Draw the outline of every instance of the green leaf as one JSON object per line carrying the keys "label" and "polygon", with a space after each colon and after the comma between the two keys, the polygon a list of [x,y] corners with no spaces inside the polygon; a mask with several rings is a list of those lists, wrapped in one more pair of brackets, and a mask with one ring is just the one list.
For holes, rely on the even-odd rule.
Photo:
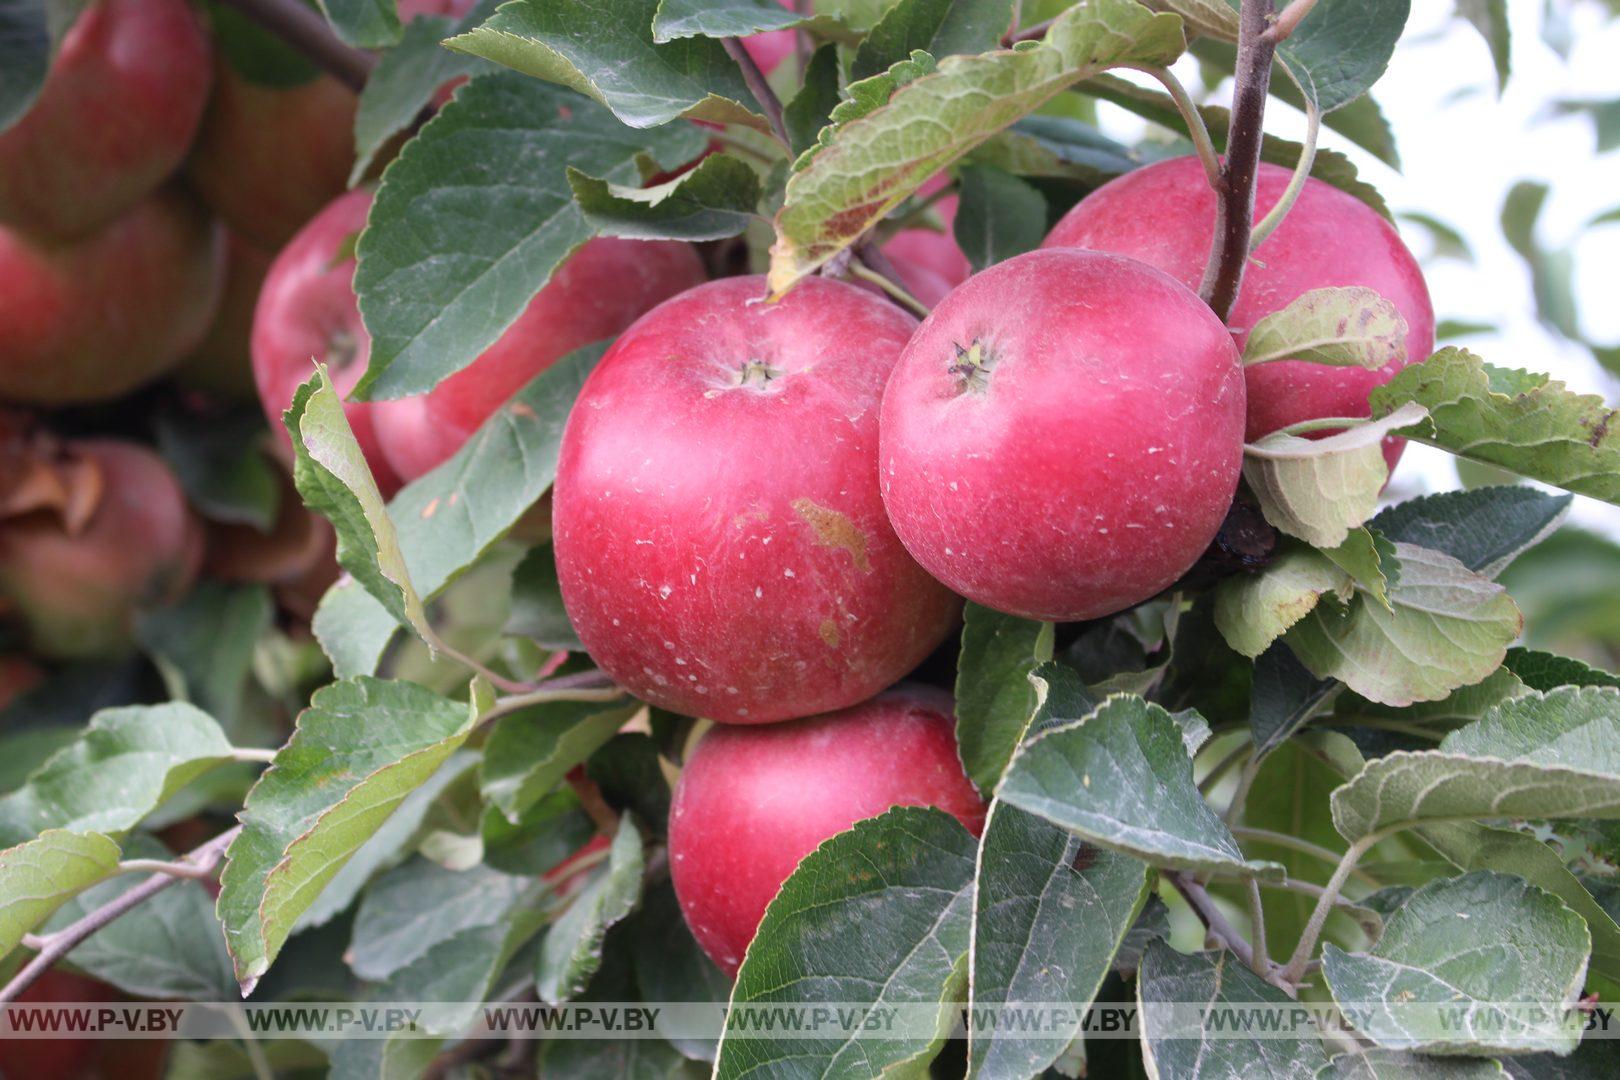
{"label": "green leaf", "polygon": [[1251,330],[1244,349],[1243,362],[1246,367],[1278,360],[1302,360],[1330,366],[1350,366],[1373,370],[1404,361],[1407,324],[1396,307],[1373,290],[1365,287],[1335,287],[1307,291],[1282,309],[1262,317]]}
{"label": "green leaf", "polygon": [[[231,963],[213,911],[213,899],[201,881],[183,881],[152,896],[98,930],[71,951],[65,959],[74,966],[134,997],[220,1001],[229,1000],[236,990]],[[122,874],[82,892],[59,909],[46,926],[46,932],[58,930],[142,884],[147,878],[137,874]],[[170,860],[173,854],[158,841],[136,833],[125,846],[125,857]]]}
{"label": "green leaf", "polygon": [[368,367],[355,392],[360,397],[392,398],[425,391],[473,361],[514,322],[557,267],[593,234],[573,199],[565,171],[570,166],[617,184],[640,179],[644,161],[669,169],[699,156],[707,143],[701,130],[685,123],[654,132],[628,131],[604,108],[571,92],[503,71],[476,76],[410,141],[388,169],[359,242],[354,286],[372,343]]}
{"label": "green leaf", "polygon": [[1597,686],[1620,687],[1620,675],[1596,669],[1579,660],[1539,651],[1516,647],[1509,650],[1503,664],[1532,689],[1545,692],[1561,686]]}
{"label": "green leaf", "polygon": [[1425,822],[1487,818],[1614,818],[1620,811],[1620,689],[1565,687],[1543,694],[1533,693],[1498,703],[1482,719],[1447,735],[1437,751],[1400,751],[1371,762],[1356,777],[1333,793],[1334,822],[1342,836],[1351,841]]}
{"label": "green leaf", "polygon": [[548,543],[532,547],[513,573],[511,605],[504,633],[527,638],[545,649],[567,651],[584,651],[567,616],[562,600],[552,545]]}
{"label": "green leaf", "polygon": [[236,730],[244,693],[260,639],[270,628],[275,614],[273,598],[265,585],[235,586],[204,580],[179,604],[137,613],[137,635],[145,651],[152,657],[164,675],[172,698],[194,702],[228,730]]}
{"label": "green leaf", "polygon": [[[1147,866],[1141,860],[1084,846],[1077,837],[999,800],[989,810],[980,846],[974,898],[970,1010],[1019,1008],[1063,1002],[1081,1014],[1090,1006],[1149,893]],[[1043,1038],[1022,1033],[1008,1039],[969,1032],[970,1074],[981,1078],[1034,1076],[1058,1060],[1071,1040],[1071,1031]]]}
{"label": "green leaf", "polygon": [[354,922],[352,938],[344,957],[355,974],[368,981],[382,981],[418,960],[433,947],[469,929],[494,925],[509,919],[518,908],[537,906],[547,887],[534,877],[509,875],[482,865],[456,872],[419,856],[381,875],[367,887]]}
{"label": "green leaf", "polygon": [[714,1078],[862,1075],[924,1071],[950,1028],[958,996],[965,993],[976,841],[953,817],[933,808],[897,807],[830,838],[803,859],[772,902],[745,957],[731,996],[732,1007],[831,1002],[861,1002],[913,1012],[937,1006],[938,1026],[935,1037],[763,1038],[737,1027],[724,1033]]}
{"label": "green leaf", "polygon": [[[411,581],[431,597],[481,557],[545,493],[554,479],[563,425],[585,379],[605,350],[605,345],[592,345],[568,354],[535,377],[502,408],[496,411],[449,460],[405,488],[393,501],[389,511]],[[345,582],[330,589],[317,612],[313,629],[341,677],[373,673],[400,624],[392,614],[357,583]]]}
{"label": "green leaf", "polygon": [[1382,76],[1405,25],[1410,10],[1410,0],[1320,0],[1289,38],[1277,47],[1277,56],[1299,85],[1302,92],[1326,114],[1360,97]]}
{"label": "green leaf", "polygon": [[317,366],[317,374],[300,386],[284,418],[295,449],[294,481],[306,504],[332,521],[337,533],[337,561],[399,622],[412,626],[424,640],[436,645],[437,640],[406,567],[393,523],[343,410],[342,402],[324,366]]}
{"label": "green leaf", "polygon": [[1251,702],[1250,724],[1257,756],[1263,756],[1283,743],[1333,697],[1340,684],[1333,679],[1318,679],[1307,670],[1284,644],[1274,643],[1255,660]]}
{"label": "green leaf", "polygon": [[374,875],[381,869],[396,864],[408,854],[408,846],[436,801],[454,782],[471,773],[480,756],[471,750],[460,750],[447,759],[432,776],[408,794],[388,820],[363,844],[328,883],[295,924],[294,933],[324,925],[349,907]]}
{"label": "green leaf", "polygon": [[1467,351],[1453,347],[1441,350],[1421,364],[1409,366],[1369,395],[1374,416],[1384,416],[1410,401],[1428,408],[1429,418],[1397,434],[1439,447],[1464,458],[1501,467],[1530,478],[1613,503],[1620,503],[1620,431],[1609,430],[1616,413],[1595,396],[1573,394],[1559,381],[1540,375],[1492,367]]}
{"label": "green leaf", "polygon": [[816,145],[820,131],[829,123],[832,112],[840,102],[840,68],[837,46],[829,44],[820,47],[812,55],[805,69],[802,87],[784,107],[783,116],[792,154],[796,157]]}
{"label": "green leaf", "polygon": [[1319,604],[1287,632],[1285,640],[1308,669],[1321,678],[1337,678],[1364,697],[1388,706],[1443,699],[1455,689],[1481,681],[1496,669],[1524,624],[1519,611],[1502,587],[1473,573],[1449,556],[1407,544],[1394,545],[1401,575],[1390,589],[1388,608],[1361,590],[1346,604]]}
{"label": "green leaf", "polygon": [[1423,407],[1409,403],[1385,418],[1361,423],[1324,438],[1310,439],[1280,430],[1244,447],[1243,476],[1258,498],[1267,520],[1282,531],[1323,549],[1339,546],[1351,530],[1372,516],[1389,471],[1382,449],[1383,439],[1394,429],[1422,421]]}
{"label": "green leaf", "polygon": [[1500,1080],[1504,1075],[1501,1064],[1495,1060],[1444,1058],[1412,1054],[1375,1047],[1353,1053],[1340,1054],[1316,1073],[1316,1080]]}
{"label": "green leaf", "polygon": [[276,466],[263,450],[261,439],[266,423],[257,408],[237,410],[199,423],[197,417],[174,411],[159,411],[154,426],[158,447],[183,488],[187,499],[203,516],[216,521],[248,525],[268,534],[276,520],[283,492]]}
{"label": "green leaf", "polygon": [[97,833],[82,833],[50,828],[35,838],[0,852],[0,958],[10,953],[22,940],[76,894],[115,874],[120,857],[119,845],[110,837]]}
{"label": "green leaf", "polygon": [[1204,800],[1193,780],[1192,758],[1180,724],[1162,707],[1128,695],[1114,695],[1081,720],[1035,734],[1015,755],[997,792],[1000,800],[1056,824],[1097,845],[1136,856],[1158,866],[1200,871],[1229,870],[1268,875],[1277,865],[1247,861],[1225,825]]}
{"label": "green leaf", "polygon": [[696,241],[723,239],[743,232],[754,218],[762,192],[757,172],[738,157],[718,153],[704,158],[696,168],[655,187],[611,184],[569,167],[568,180],[587,223],[602,235],[648,240],[669,239]]}
{"label": "green leaf", "polygon": [[553,1004],[568,1001],[583,992],[601,962],[603,943],[608,929],[628,916],[640,898],[645,864],[641,835],[631,815],[621,815],[618,830],[612,841],[607,862],[594,870],[565,913],[553,923],[541,945],[536,969],[537,993],[542,1001]]}
{"label": "green leaf", "polygon": [[471,705],[449,701],[413,684],[358,678],[322,687],[299,718],[294,735],[248,795],[239,819],[244,829],[227,852],[218,909],[239,980],[247,993],[270,965],[296,921],[344,865],[383,824],[411,791],[426,781],[466,738],[490,702],[487,686],[474,682]]}
{"label": "green leaf", "polygon": [[1392,608],[1389,592],[1390,588],[1399,581],[1400,565],[1394,545],[1386,538],[1366,527],[1359,526],[1350,530],[1344,542],[1334,548],[1323,550],[1322,554],[1350,576],[1358,589],[1374,599],[1387,610]]}
{"label": "green leaf", "polygon": [[524,812],[560,782],[569,770],[582,762],[607,741],[640,709],[639,703],[605,703],[557,701],[499,719],[489,737],[480,769],[480,786],[483,797],[515,824]]}
{"label": "green leaf", "polygon": [[232,757],[232,748],[213,719],[190,705],[178,702],[155,706],[138,706],[106,710],[95,715],[77,740],[51,757],[20,789],[0,800],[0,845],[17,844],[48,829],[64,829],[79,833],[123,834],[189,782]]}
{"label": "green leaf", "polygon": [[[1415,891],[1386,921],[1384,934],[1366,953],[1349,954],[1329,943],[1323,949],[1323,973],[1336,1001],[1355,1010],[1357,1030],[1387,1048],[1452,1053],[1488,1053],[1496,1051],[1572,1051],[1580,1040],[1582,1016],[1570,1007],[1581,994],[1591,942],[1585,923],[1556,897],[1510,875],[1481,870],[1461,877],[1433,882]],[[1541,1019],[1525,1013],[1523,1005],[1533,1003],[1546,1009]]]}
{"label": "green leaf", "polygon": [[17,122],[31,107],[43,85],[56,49],[85,5],[73,0],[11,0],[0,5],[0,133]]}
{"label": "green leaf", "polygon": [[1070,118],[1036,114],[1022,119],[983,143],[963,159],[970,164],[981,164],[1023,177],[1055,177],[1076,180],[1091,186],[1098,186],[1143,164],[1131,149],[1104,135],[1093,126]]}
{"label": "green leaf", "polygon": [[1503,90],[1511,73],[1511,31],[1507,11],[1506,0],[1456,0],[1456,13],[1468,21],[1477,29],[1488,45],[1497,76],[1498,92]]}
{"label": "green leaf", "polygon": [[958,744],[965,770],[982,792],[991,792],[1003,774],[1039,702],[1039,690],[1029,676],[1053,657],[1053,625],[1003,614],[970,602],[966,606],[955,690]]}
{"label": "green leaf", "polygon": [[1461,871],[1489,870],[1515,875],[1559,898],[1586,922],[1592,936],[1591,969],[1612,979],[1620,978],[1620,926],[1548,845],[1523,832],[1465,823],[1422,825],[1415,834]]}
{"label": "green leaf", "polygon": [[1528,693],[1530,688],[1504,666],[1478,683],[1462,687],[1440,700],[1396,707],[1371,702],[1348,691],[1337,700],[1333,720],[1351,725],[1379,719],[1395,720],[1404,725],[1428,730],[1437,738],[1448,731],[1480,719],[1493,707],[1502,701]]}
{"label": "green leaf", "polygon": [[483,57],[530,76],[565,85],[606,105],[622,123],[632,128],[656,127],[681,117],[720,123],[739,123],[766,130],[767,125],[736,64],[718,41],[705,37],[691,37],[659,43],[654,39],[653,24],[660,0],[619,0],[609,12],[590,0],[512,0],[478,28],[447,41],[447,47]]}
{"label": "green leaf", "polygon": [[962,169],[960,201],[953,228],[954,238],[976,271],[1039,247],[1047,228],[1047,208],[1045,199],[1036,188],[1015,176],[997,169],[984,166],[967,166]]}
{"label": "green leaf", "polygon": [[700,36],[715,38],[743,37],[762,32],[805,26],[813,31],[822,32],[837,28],[837,20],[803,15],[772,0],[660,0],[652,25],[652,40],[661,44],[681,38]]}
{"label": "green leaf", "polygon": [[401,27],[395,0],[319,0],[322,9],[339,36],[348,44],[363,48],[381,48],[393,44],[400,36]]}
{"label": "green leaf", "polygon": [[[635,984],[642,1001],[715,1002],[723,1005],[730,997],[731,983],[702,951],[684,921],[672,884],[667,878],[648,886],[640,908],[625,925],[624,931],[634,956]],[[669,1040],[684,1055],[695,1060],[712,1061],[718,1044],[715,1038],[686,1037],[672,1032]]]}
{"label": "green leaf", "polygon": [[483,0],[461,20],[429,16],[419,17],[406,24],[397,44],[382,53],[361,91],[354,122],[356,159],[349,176],[349,186],[357,185],[369,173],[378,154],[400,133],[408,130],[428,107],[441,87],[455,80],[490,69],[484,60],[440,47],[445,39],[478,24],[493,10],[497,0]]}
{"label": "green leaf", "polygon": [[855,52],[851,70],[852,78],[861,79],[880,73],[919,50],[938,58],[960,54],[975,54],[996,48],[1013,19],[1013,0],[897,0],[872,27]]}
{"label": "green leaf", "polygon": [[1202,1015],[1195,1017],[1199,1030],[1182,1030],[1174,1021],[1187,1019],[1187,1002],[1205,1003],[1207,1010],[1223,1006],[1288,1006],[1293,1000],[1248,970],[1230,951],[1180,954],[1163,941],[1154,941],[1145,952],[1138,976],[1137,1003],[1143,1027],[1143,1050],[1151,1076],[1192,1080],[1221,1077],[1264,1076],[1271,1080],[1312,1080],[1327,1061],[1319,1040],[1267,1037],[1243,1038],[1230,1036],[1211,1038],[1202,1030]]}
{"label": "green leaf", "polygon": [[1401,221],[1416,224],[1429,234],[1433,242],[1433,258],[1454,258],[1467,263],[1473,263],[1475,259],[1474,253],[1466,237],[1454,226],[1431,214],[1414,211],[1403,211],[1398,216]]}
{"label": "green leaf", "polygon": [[946,57],[933,73],[921,75],[864,107],[829,133],[788,182],[785,205],[776,217],[777,235],[769,278],[773,293],[779,294],[851,245],[934,174],[1075,83],[1112,65],[1127,63],[1166,64],[1177,58],[1183,45],[1179,18],[1152,14],[1132,0],[1101,0],[1069,10],[1057,18],[1043,42],[971,56]]}
{"label": "green leaf", "polygon": [[1423,496],[1391,506],[1374,517],[1368,526],[1391,541],[1411,544],[1447,553],[1472,571],[1495,579],[1518,554],[1540,542],[1560,525],[1567,513],[1573,497],[1551,495],[1526,486],[1492,486]]}
{"label": "green leaf", "polygon": [[1347,603],[1353,597],[1354,579],[1321,553],[1299,544],[1286,544],[1263,573],[1228,577],[1217,586],[1214,617],[1217,628],[1233,650],[1252,659],[1264,653],[1277,639],[1311,613],[1324,595],[1332,594]]}

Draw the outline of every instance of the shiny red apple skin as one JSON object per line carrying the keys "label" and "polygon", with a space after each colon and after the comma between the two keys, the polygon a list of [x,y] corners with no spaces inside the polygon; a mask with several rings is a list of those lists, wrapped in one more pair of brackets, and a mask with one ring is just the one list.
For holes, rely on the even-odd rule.
{"label": "shiny red apple skin", "polygon": [[[1426,359],[1433,347],[1435,321],[1431,301],[1418,264],[1389,223],[1358,198],[1311,177],[1281,226],[1263,242],[1246,268],[1241,292],[1228,320],[1241,345],[1256,322],[1311,290],[1358,285],[1371,288],[1394,304],[1408,324],[1406,360],[1375,371],[1294,361],[1269,362],[1247,370],[1248,410],[1246,437],[1252,440],[1299,421],[1335,416],[1368,417],[1368,393],[1392,378],[1403,365]],[[1116,178],[1079,202],[1054,228],[1045,242],[1046,247],[1078,247],[1127,255],[1161,269],[1196,290],[1209,257],[1216,199],[1196,158],[1178,158],[1152,165]],[[1255,215],[1258,221],[1277,201],[1291,178],[1288,168],[1262,163],[1257,184]]]}
{"label": "shiny red apple skin", "polygon": [[53,241],[80,236],[103,226],[132,208],[178,168],[196,131],[212,78],[212,51],[198,15],[185,0],[99,0],[84,11],[65,36],[38,98],[16,124],[0,134],[0,223]]}
{"label": "shiny red apple skin", "polygon": [[[939,580],[970,599],[1003,612],[1050,621],[1094,619],[1146,600],[1174,582],[1212,541],[1235,493],[1242,457],[1244,387],[1239,357],[1224,326],[1193,293],[1157,269],[1122,257],[1071,249],[1023,254],[976,275],[950,295],[917,330],[890,379],[882,405],[880,462],[883,497],[893,526],[910,553]],[[991,368],[975,373],[964,368],[976,348]]]}
{"label": "shiny red apple skin", "polygon": [[195,579],[202,555],[201,528],[187,507],[178,482],[160,457],[142,445],[98,438],[69,445],[92,460],[102,471],[102,500],[82,530],[70,535],[56,514],[39,511],[0,522],[0,593],[11,601],[29,628],[31,648],[42,656],[69,658],[115,654],[128,644],[135,611],[180,600]]}
{"label": "shiny red apple skin", "polygon": [[[334,200],[312,219],[275,258],[261,288],[254,314],[251,342],[253,370],[259,398],[272,428],[287,447],[291,444],[282,419],[299,386],[313,375],[315,361],[327,364],[334,388],[345,397],[364,373],[369,357],[370,339],[362,323],[352,282],[357,263],[353,255],[354,238],[364,228],[373,193],[359,188]],[[374,427],[374,406],[366,402],[344,401],[344,413],[384,495],[396,491],[401,484],[383,458]]]}
{"label": "shiny red apple skin", "polygon": [[562,441],[553,512],[554,542],[564,603],[587,651],[617,682],[649,702],[674,711],[731,723],[761,723],[829,711],[862,701],[908,673],[953,626],[959,602],[908,557],[889,525],[877,489],[877,420],[883,382],[916,324],[910,316],[866,290],[820,277],[802,282],[776,303],[766,303],[763,277],[736,277],[710,283],[663,303],[624,333],[592,373],[569,417]]}
{"label": "shiny red apple skin", "polygon": [[706,274],[696,250],[687,243],[597,238],[589,241],[563,264],[503,335],[468,367],[447,378],[426,395],[374,403],[374,425],[380,447],[394,473],[407,482],[421,476],[454,454],[487,418],[535,376],[574,349],[614,337],[653,306],[704,281]]}
{"label": "shiny red apple skin", "polygon": [[670,870],[682,911],[703,951],[729,976],[734,976],[771,900],[801,860],[826,839],[894,806],[933,806],[951,814],[976,835],[982,829],[985,806],[959,763],[950,696],[931,688],[904,686],[841,712],[761,727],[716,726],[704,734],[686,761],[674,794],[669,827]]}
{"label": "shiny red apple skin", "polygon": [[159,191],[101,230],[61,245],[38,244],[19,233],[0,227],[0,399],[46,406],[114,399],[168,370],[199,341],[212,317],[219,294],[224,239],[216,224],[187,196],[171,187]]}

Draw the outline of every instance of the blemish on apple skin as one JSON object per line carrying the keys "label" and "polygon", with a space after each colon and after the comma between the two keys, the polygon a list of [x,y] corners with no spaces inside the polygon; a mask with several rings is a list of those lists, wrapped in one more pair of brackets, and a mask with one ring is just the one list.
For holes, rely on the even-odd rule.
{"label": "blemish on apple skin", "polygon": [[820,505],[807,497],[802,497],[791,502],[792,510],[812,528],[818,546],[840,549],[849,552],[859,572],[870,573],[872,569],[867,553],[867,539],[845,514]]}
{"label": "blemish on apple skin", "polygon": [[824,643],[830,648],[837,648],[841,640],[840,632],[834,620],[830,619],[824,619],[819,626],[819,634]]}

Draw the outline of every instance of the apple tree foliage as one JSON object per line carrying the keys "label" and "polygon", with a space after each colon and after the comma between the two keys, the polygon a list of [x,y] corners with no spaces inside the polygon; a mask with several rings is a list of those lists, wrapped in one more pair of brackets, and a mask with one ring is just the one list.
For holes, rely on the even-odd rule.
{"label": "apple tree foliage", "polygon": [[[253,591],[199,590],[185,618],[148,619],[141,634],[178,700],[100,711],[72,738],[8,742],[0,823],[0,950],[14,954],[126,890],[153,847],[147,832],[218,798],[241,799],[214,906],[194,882],[158,894],[73,950],[68,961],[136,995],[486,999],[901,1003],[937,1010],[938,1027],[914,1039],[724,1040],[542,1045],[542,1075],[875,1076],[888,1073],[1025,1077],[1127,1069],[1155,1077],[1612,1076],[1620,1066],[1611,1042],[1582,1039],[1581,997],[1620,994],[1620,902],[1611,822],[1620,819],[1620,677],[1546,650],[1514,600],[1516,569],[1604,543],[1557,532],[1572,496],[1620,503],[1620,442],[1606,404],[1541,375],[1448,346],[1373,392],[1372,419],[1324,440],[1277,433],[1246,448],[1244,497],[1268,523],[1262,554],[1099,623],[1052,627],[969,606],[956,670],[962,764],[991,806],[980,838],[937,810],[894,809],[828,840],[804,860],[771,906],[733,987],[708,966],[675,913],[663,846],[669,782],[691,720],[646,709],[591,670],[562,611],[549,547],[515,539],[554,478],[563,419],[605,343],[577,351],[523,388],[452,459],[384,502],[322,371],[286,412],[301,497],[336,525],[345,577],[322,599],[313,626],[332,668],[283,746],[262,746],[235,715],[250,670],[277,663],[253,642],[269,616]],[[922,184],[943,169],[962,195],[954,235],[976,269],[1031,249],[1061,212],[1103,181],[1180,148],[1193,128],[1173,96],[1118,71],[1161,71],[1189,50],[1216,72],[1233,69],[1237,0],[814,0],[789,10],[770,0],[516,0],[401,26],[390,0],[323,0],[332,29],[348,44],[382,50],[356,116],[357,178],[403,137],[357,245],[359,302],[374,345],[357,397],[383,399],[426,391],[479,356],[568,255],[594,235],[705,241],[784,292],[811,273],[845,274],[853,251],[930,217]],[[1272,94],[1390,161],[1396,139],[1369,95],[1405,28],[1407,0],[1320,0],[1277,51]],[[958,1012],[1054,1002],[1282,1002],[1345,1002],[1352,1023],[1320,1037],[1201,1040],[1144,1026],[1136,1039],[949,1037]],[[1291,356],[1378,368],[1389,359],[1392,308],[1377,295],[1350,289],[1312,294],[1252,328],[1246,361]],[[1536,482],[1435,495],[1379,508],[1391,433]],[[0,4],[0,122],[26,108],[61,26],[58,5]],[[448,1008],[429,1042],[329,1046],[332,1076],[417,1075],[469,1016]],[[803,49],[759,89],[727,41],[791,27]],[[251,521],[263,477],[200,476],[191,489]],[[1460,1005],[1470,1021],[1443,1041],[1402,1027],[1402,1005]],[[1092,122],[1098,101],[1132,110],[1159,129],[1138,147],[1108,139]],[[1346,157],[1320,150],[1309,172],[1385,211]],[[541,879],[598,831],[612,839],[569,892]],[[1467,4],[1506,72],[1502,5]],[[1218,150],[1232,127],[1226,109],[1196,108]],[[1267,136],[1261,157],[1295,167],[1302,146]],[[1561,595],[1590,626],[1606,609],[1567,584]],[[452,100],[420,123],[438,86],[464,75]],[[698,157],[713,140],[720,150],[662,184],[645,183]],[[1614,560],[1588,591],[1614,597]]]}

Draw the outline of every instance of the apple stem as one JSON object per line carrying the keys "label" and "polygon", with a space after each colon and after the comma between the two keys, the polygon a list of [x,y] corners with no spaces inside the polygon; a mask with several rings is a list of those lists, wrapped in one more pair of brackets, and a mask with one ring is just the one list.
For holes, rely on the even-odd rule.
{"label": "apple stem", "polygon": [[785,127],[782,103],[770,86],[763,72],[743,45],[740,38],[728,37],[721,40],[725,50],[740,67],[745,83],[763,109],[773,132],[782,145],[791,149],[791,141]]}
{"label": "apple stem", "polygon": [[1308,179],[1315,160],[1321,120],[1321,111],[1308,101],[1306,109],[1307,129],[1304,145],[1289,184],[1277,202],[1252,230],[1249,251],[1254,252],[1281,223],[1294,204]]}
{"label": "apple stem", "polygon": [[1216,188],[1216,218],[1211,252],[1199,293],[1223,322],[1227,320],[1238,296],[1248,257],[1257,177],[1263,138],[1263,121],[1276,45],[1265,38],[1275,15],[1274,0],[1241,0],[1234,94],[1225,156]]}
{"label": "apple stem", "polygon": [[335,35],[326,19],[316,9],[297,0],[222,0],[222,2],[286,42],[356,93],[363,89],[377,61],[372,53],[350,46]]}
{"label": "apple stem", "polygon": [[232,841],[240,834],[242,827],[238,825],[201,845],[172,863],[163,864],[163,869],[141,884],[123,893],[58,931],[37,938],[38,953],[0,992],[0,1004],[12,1003],[36,980],[83,941],[105,926],[160,892],[187,878],[206,876],[218,865]]}
{"label": "apple stem", "polygon": [[1142,65],[1126,65],[1133,70],[1140,71],[1155,78],[1170,95],[1186,124],[1189,136],[1205,169],[1207,179],[1213,188],[1220,191],[1222,166],[1220,157],[1214,146],[1204,119],[1182,83],[1168,68]]}
{"label": "apple stem", "polygon": [[601,833],[610,837],[616,834],[619,826],[619,815],[607,802],[598,784],[585,775],[583,767],[578,767],[567,773],[567,781],[579,800],[582,807]]}
{"label": "apple stem", "polygon": [[928,316],[931,309],[900,285],[896,279],[897,275],[892,265],[875,245],[863,244],[858,250],[855,258],[848,263],[847,270],[853,276],[877,286],[898,303],[920,318]]}
{"label": "apple stem", "polygon": [[1291,36],[1300,22],[1316,5],[1317,0],[1291,0],[1276,17],[1271,28],[1266,31],[1266,38],[1274,45],[1280,44]]}

